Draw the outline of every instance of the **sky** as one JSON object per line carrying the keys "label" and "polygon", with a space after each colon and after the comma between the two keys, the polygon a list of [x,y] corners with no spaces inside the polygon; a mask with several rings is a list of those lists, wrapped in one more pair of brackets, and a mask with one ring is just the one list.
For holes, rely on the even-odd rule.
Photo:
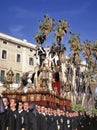
{"label": "sky", "polygon": [[[68,32],[64,37],[63,41],[62,41],[68,48],[68,40],[69,32],[75,32],[78,34],[80,34],[81,42],[83,42],[86,40],[94,41],[97,40],[97,0],[0,0],[0,32],[7,34],[20,39],[25,39],[29,42],[34,43],[32,44],[37,44],[35,40],[34,41],[34,37],[37,33],[39,29],[39,21],[42,20],[43,20],[45,14],[47,14],[50,16],[48,17],[54,18],[55,22],[58,22],[58,20],[63,19],[64,19],[68,22],[70,27],[69,28]],[[49,34],[47,41],[48,46],[50,46],[52,42],[56,42],[55,41],[53,37],[53,33]]]}

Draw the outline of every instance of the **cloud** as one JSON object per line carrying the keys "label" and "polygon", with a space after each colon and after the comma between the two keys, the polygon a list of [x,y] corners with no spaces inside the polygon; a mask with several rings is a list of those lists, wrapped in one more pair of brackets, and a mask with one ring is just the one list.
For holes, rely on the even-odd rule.
{"label": "cloud", "polygon": [[23,35],[23,31],[24,27],[23,25],[11,25],[9,28],[10,33],[15,36],[20,37],[24,36]]}
{"label": "cloud", "polygon": [[24,18],[32,17],[33,15],[31,11],[29,10],[17,7],[13,7],[9,9],[13,12],[15,12],[15,18],[23,19]]}
{"label": "cloud", "polygon": [[32,16],[32,13],[30,11],[23,9],[17,8],[15,9],[16,13],[16,17],[19,18],[23,18]]}

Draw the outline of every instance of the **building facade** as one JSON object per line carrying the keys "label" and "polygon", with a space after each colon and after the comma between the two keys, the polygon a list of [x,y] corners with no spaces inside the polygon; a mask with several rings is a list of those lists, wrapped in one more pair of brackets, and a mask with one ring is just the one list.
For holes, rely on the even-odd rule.
{"label": "building facade", "polygon": [[4,78],[9,70],[11,69],[14,73],[14,82],[17,83],[19,82],[20,78],[23,74],[24,73],[29,71],[32,72],[34,71],[35,59],[34,55],[35,53],[35,49],[36,45],[33,44],[28,42],[25,40],[21,40],[17,38],[1,33],[0,34],[0,82],[3,82]]}

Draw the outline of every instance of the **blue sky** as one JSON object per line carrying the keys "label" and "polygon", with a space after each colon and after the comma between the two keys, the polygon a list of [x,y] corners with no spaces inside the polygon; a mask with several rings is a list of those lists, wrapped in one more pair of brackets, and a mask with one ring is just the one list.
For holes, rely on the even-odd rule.
{"label": "blue sky", "polygon": [[[55,23],[56,22],[60,19],[66,19],[70,26],[69,31],[78,33],[80,36],[82,42],[88,39],[88,40],[92,41],[97,40],[97,0],[0,0],[0,32],[16,37],[21,39],[25,39],[28,41],[36,44],[36,43],[34,39],[35,34],[37,34],[39,25],[39,21],[44,19],[43,18],[44,14],[48,14],[50,17],[55,19]],[[52,42],[54,42],[53,36],[51,33],[48,37],[48,45],[51,45]],[[66,44],[67,47],[68,45],[67,40],[68,38],[69,32],[64,38],[64,39],[62,42]]]}

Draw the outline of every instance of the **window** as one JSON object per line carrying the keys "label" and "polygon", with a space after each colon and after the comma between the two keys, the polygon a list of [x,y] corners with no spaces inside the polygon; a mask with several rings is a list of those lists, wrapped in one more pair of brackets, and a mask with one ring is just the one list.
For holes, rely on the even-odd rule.
{"label": "window", "polygon": [[30,53],[31,52],[34,50],[30,49]]}
{"label": "window", "polygon": [[20,62],[20,54],[17,54],[17,58],[16,61],[19,62]]}
{"label": "window", "polygon": [[19,83],[20,79],[20,74],[18,73],[16,73],[16,83]]}
{"label": "window", "polygon": [[31,56],[29,59],[29,65],[33,65],[33,58]]}
{"label": "window", "polygon": [[3,44],[7,44],[7,41],[3,41]]}
{"label": "window", "polygon": [[3,70],[1,70],[0,73],[0,81],[3,82],[4,80],[5,75],[5,71]]}
{"label": "window", "polygon": [[21,48],[21,46],[19,45],[17,45],[17,48]]}
{"label": "window", "polygon": [[7,57],[7,51],[6,50],[2,50],[2,59],[6,59]]}

